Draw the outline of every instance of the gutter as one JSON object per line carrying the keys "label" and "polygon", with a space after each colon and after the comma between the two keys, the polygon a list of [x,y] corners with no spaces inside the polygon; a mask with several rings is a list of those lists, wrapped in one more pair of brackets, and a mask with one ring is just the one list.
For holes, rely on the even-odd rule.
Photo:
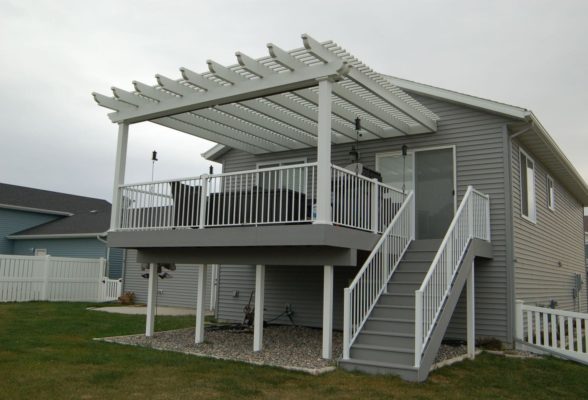
{"label": "gutter", "polygon": [[8,239],[20,240],[35,239],[57,239],[80,238],[96,238],[101,235],[104,235],[104,233],[81,233],[77,234],[49,234],[27,235],[9,235],[5,237]]}
{"label": "gutter", "polygon": [[72,216],[75,214],[68,212],[60,211],[43,209],[13,205],[7,204],[0,204],[0,208],[22,211],[33,212],[53,215],[64,216]]}

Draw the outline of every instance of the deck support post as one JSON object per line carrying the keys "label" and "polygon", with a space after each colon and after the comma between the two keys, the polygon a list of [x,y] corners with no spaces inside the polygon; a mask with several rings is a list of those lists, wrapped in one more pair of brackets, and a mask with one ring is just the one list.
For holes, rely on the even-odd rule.
{"label": "deck support post", "polygon": [[332,89],[333,83],[327,78],[319,80],[318,90],[319,94],[318,127],[317,156],[317,186],[316,215],[314,223],[321,224],[332,224],[331,217],[331,133]]}
{"label": "deck support post", "polygon": [[113,194],[111,212],[110,231],[115,230],[119,227],[120,223],[121,207],[122,197],[120,193],[119,186],[124,184],[126,165],[128,138],[128,133],[129,125],[126,123],[118,123],[118,131],[117,146],[115,164],[115,171],[113,189]]}
{"label": "deck support post", "polygon": [[265,279],[265,265],[256,265],[255,297],[254,320],[254,336],[253,351],[257,352],[262,350],[263,333],[264,315],[264,301]]}
{"label": "deck support post", "polygon": [[152,337],[154,333],[155,316],[156,312],[157,296],[157,263],[149,263],[149,270],[148,293],[146,319],[146,326],[145,337]]}
{"label": "deck support post", "polygon": [[474,266],[475,262],[473,260],[470,273],[467,279],[467,284],[466,288],[467,292],[467,354],[470,359],[475,359],[475,299],[474,276]]}
{"label": "deck support post", "polygon": [[204,341],[204,324],[205,316],[204,307],[206,286],[207,270],[207,264],[202,264],[199,268],[198,275],[197,294],[196,317],[195,340],[196,345]]}
{"label": "deck support post", "polygon": [[334,267],[331,265],[325,265],[324,268],[323,303],[323,312],[322,353],[322,358],[327,359],[332,359],[332,342],[333,308],[333,289]]}

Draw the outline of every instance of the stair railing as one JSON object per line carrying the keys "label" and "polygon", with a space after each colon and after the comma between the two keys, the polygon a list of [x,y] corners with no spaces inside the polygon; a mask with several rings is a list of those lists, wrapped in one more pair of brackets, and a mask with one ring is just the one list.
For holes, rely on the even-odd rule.
{"label": "stair railing", "polygon": [[381,294],[387,290],[387,284],[409,245],[414,238],[414,193],[410,192],[378,242],[349,287],[344,289],[344,316],[343,339],[343,359],[349,359],[350,348],[366,321]]}
{"label": "stair railing", "polygon": [[428,272],[419,289],[415,291],[415,367],[419,368],[423,354],[447,299],[464,256],[471,240],[475,238],[490,241],[490,227],[489,196],[482,193],[469,186],[463,199],[452,221]]}

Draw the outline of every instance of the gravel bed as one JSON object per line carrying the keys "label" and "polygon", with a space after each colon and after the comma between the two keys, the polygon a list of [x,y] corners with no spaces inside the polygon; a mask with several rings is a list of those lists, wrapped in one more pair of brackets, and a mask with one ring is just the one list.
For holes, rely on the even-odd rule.
{"label": "gravel bed", "polygon": [[[238,361],[262,365],[266,365],[315,373],[332,369],[341,356],[342,346],[342,332],[333,331],[333,360],[325,360],[321,358],[322,338],[322,330],[303,327],[285,326],[276,326],[270,325],[263,330],[263,350],[255,353],[252,351],[253,339],[253,333],[251,329],[234,328],[230,329],[222,329],[206,328],[205,342],[200,344],[194,344],[194,328],[156,332],[152,338],[148,338],[141,334],[135,335],[113,337],[98,339],[114,343],[154,348],[160,350],[172,351],[201,356]],[[467,353],[467,348],[464,344],[454,345],[442,344],[434,364],[463,355]]]}
{"label": "gravel bed", "polygon": [[[148,347],[160,350],[165,350],[210,357],[292,369],[306,370],[310,372],[334,366],[337,361],[321,359],[322,331],[317,329],[289,326],[269,326],[264,328],[263,337],[263,350],[255,353],[252,351],[253,341],[253,332],[249,329],[207,329],[205,333],[205,342],[200,344],[194,344],[194,329],[192,328],[154,333],[153,338],[147,338],[143,335],[121,336],[101,339],[106,341],[115,343]],[[333,331],[333,354],[334,360],[340,358],[342,346],[342,333]]]}
{"label": "gravel bed", "polygon": [[441,363],[440,362],[451,359],[467,354],[467,346],[463,344],[456,345],[442,344],[441,345],[438,353],[433,364]]}

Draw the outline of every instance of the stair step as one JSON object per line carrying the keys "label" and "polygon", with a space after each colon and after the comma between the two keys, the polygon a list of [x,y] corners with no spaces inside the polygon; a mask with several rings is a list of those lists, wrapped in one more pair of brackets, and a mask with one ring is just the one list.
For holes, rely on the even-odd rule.
{"label": "stair step", "polygon": [[403,333],[410,334],[414,334],[415,327],[414,326],[414,318],[409,319],[387,318],[373,317],[368,318],[363,327],[364,330],[377,331],[383,331]]}
{"label": "stair step", "polygon": [[386,293],[382,294],[377,304],[380,305],[407,306],[411,306],[410,305],[414,306],[415,302],[414,297],[414,291],[408,294],[390,293]]}
{"label": "stair step", "polygon": [[387,292],[390,294],[414,294],[415,290],[419,289],[422,283],[422,279],[421,281],[403,282],[392,282],[388,283]]}
{"label": "stair step", "polygon": [[399,306],[391,305],[382,305],[376,304],[371,313],[369,317],[382,318],[410,319],[414,318],[415,312],[414,305]]}
{"label": "stair step", "polygon": [[436,251],[439,249],[442,239],[428,239],[424,240],[416,240],[411,243],[407,251]]}
{"label": "stair step", "polygon": [[406,269],[398,270],[393,274],[391,279],[389,283],[393,283],[400,282],[398,283],[406,282],[410,283],[411,282],[422,282],[427,272],[425,271],[420,272],[418,271],[406,271]]}
{"label": "stair step", "polygon": [[408,261],[403,259],[397,266],[396,272],[418,272],[427,273],[430,268],[433,260],[427,261]]}
{"label": "stair step", "polygon": [[408,348],[414,348],[414,333],[405,333],[381,331],[369,330],[362,330],[355,341],[355,343],[362,344],[385,346]]}
{"label": "stair step", "polygon": [[361,344],[356,343],[352,345],[350,353],[351,358],[364,359],[397,364],[410,365],[414,364],[414,348],[384,346]]}
{"label": "stair step", "polygon": [[427,262],[431,263],[434,258],[437,252],[437,250],[433,251],[411,251],[409,250],[404,254],[403,261],[408,261]]}
{"label": "stair step", "polygon": [[419,370],[412,365],[408,365],[370,360],[352,358],[345,360],[339,360],[338,365],[342,368],[351,371],[359,371],[371,374],[394,374],[402,377],[405,379],[414,380],[416,379],[409,379],[416,376]]}

